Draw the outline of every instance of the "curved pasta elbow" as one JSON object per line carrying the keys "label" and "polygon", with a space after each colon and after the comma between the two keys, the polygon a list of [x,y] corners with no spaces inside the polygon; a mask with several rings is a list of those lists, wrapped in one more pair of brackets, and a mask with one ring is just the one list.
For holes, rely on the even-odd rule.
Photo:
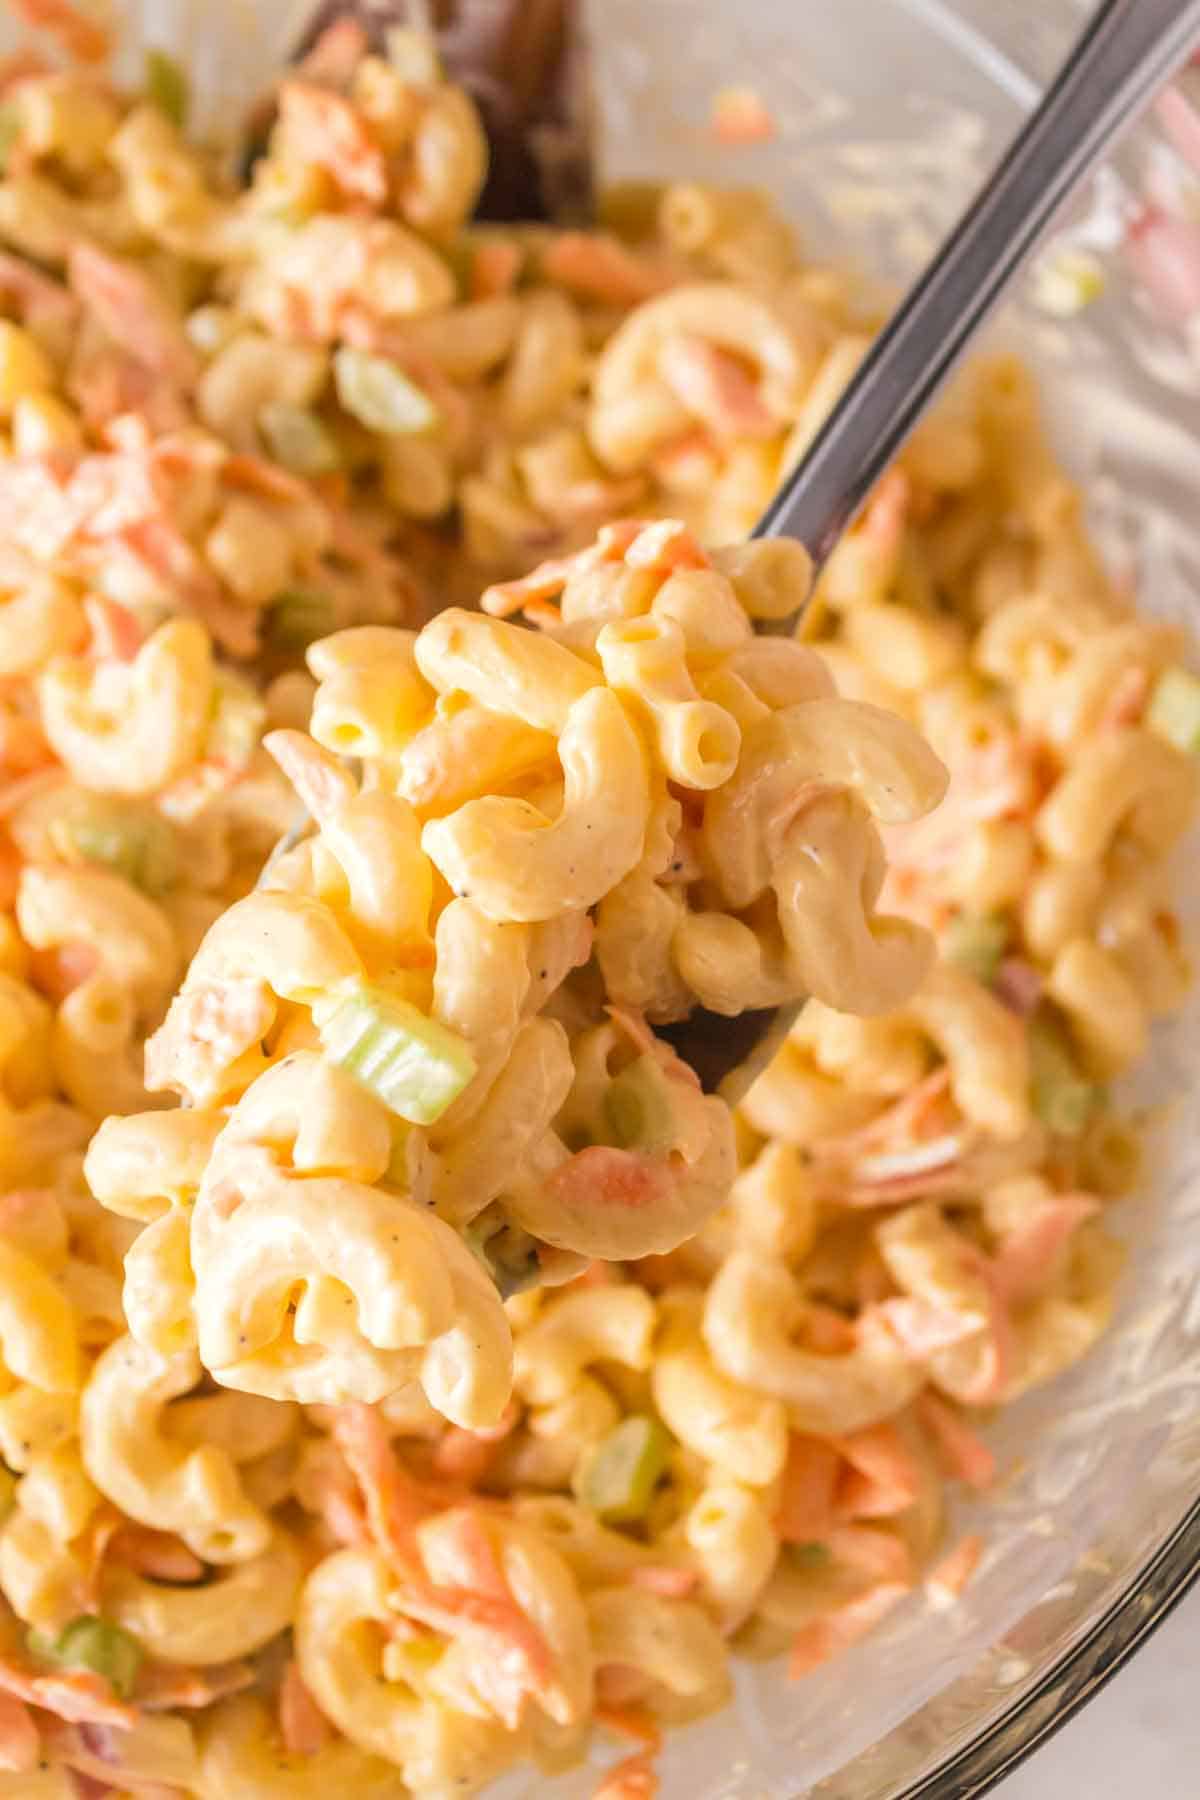
{"label": "curved pasta elbow", "polygon": [[285,1531],[275,1531],[260,1554],[218,1572],[212,1580],[199,1587],[172,1587],[146,1578],[125,1567],[109,1564],[102,1577],[101,1598],[103,1615],[134,1635],[148,1654],[162,1661],[194,1667],[210,1667],[256,1653],[291,1624],[303,1575],[303,1561],[299,1550]]}
{"label": "curved pasta elbow", "polygon": [[353,1400],[378,1401],[418,1377],[453,1422],[469,1428],[496,1423],[511,1386],[511,1339],[499,1297],[456,1232],[410,1199],[341,1177],[293,1174],[280,1165],[278,1151],[236,1141],[215,1157],[193,1213],[192,1244],[199,1343],[204,1364],[223,1384],[273,1398],[337,1404]]}
{"label": "curved pasta elbow", "polygon": [[773,873],[780,923],[797,989],[840,1011],[870,1015],[894,1012],[918,987],[935,961],[931,935],[907,919],[877,914],[873,909],[878,887],[880,845],[874,828],[848,795],[819,801],[805,811],[790,833],[788,849]]}
{"label": "curved pasta elbow", "polygon": [[1031,1125],[1030,1068],[1027,1035],[1023,1022],[985,987],[966,972],[949,963],[934,965],[906,1010],[940,1049],[949,1067],[952,1095],[965,1117],[999,1139],[1018,1139]]}
{"label": "curved pasta elbow", "polygon": [[83,1392],[80,1419],[81,1450],[86,1470],[101,1492],[130,1517],[159,1530],[175,1531],[201,1559],[220,1564],[244,1561],[263,1552],[272,1531],[267,1517],[245,1494],[235,1465],[225,1452],[208,1446],[191,1450],[169,1438],[162,1429],[163,1408],[194,1386],[201,1373],[199,1361],[190,1350],[166,1359],[127,1336],[114,1342],[100,1357]]}
{"label": "curved pasta elbow", "polygon": [[0,1236],[0,1345],[5,1369],[14,1376],[48,1393],[74,1393],[79,1389],[81,1372],[76,1317],[61,1287],[36,1260]]}
{"label": "curved pasta elbow", "polygon": [[947,770],[915,729],[889,712],[860,701],[816,697],[765,716],[747,730],[736,774],[706,804],[703,831],[706,859],[735,911],[750,905],[768,889],[779,855],[786,853],[792,832],[821,795],[831,789],[854,795],[868,813],[886,824],[915,819],[932,810],[944,796],[948,780]]}
{"label": "curved pasta elbow", "polygon": [[1087,755],[1071,766],[1062,776],[1038,812],[1035,828],[1038,839],[1049,853],[1067,863],[1097,861],[1105,855],[1119,831],[1125,830],[1152,855],[1164,856],[1183,835],[1195,811],[1199,784],[1192,760],[1146,729],[1124,728],[1090,742]]}
{"label": "curved pasta elbow", "polygon": [[72,776],[93,791],[138,795],[159,791],[199,757],[210,720],[213,676],[211,648],[207,633],[196,621],[175,619],[159,627],[139,650],[117,687],[112,666],[64,658],[52,663],[37,683],[44,731],[55,752]]}
{"label": "curved pasta elbow", "polygon": [[[615,694],[599,687],[588,692],[571,707],[558,744],[564,777],[564,797],[558,818],[551,820],[528,801],[491,795],[470,802],[446,818],[428,822],[421,837],[425,850],[456,893],[473,901],[488,917],[501,921],[536,922],[598,903],[641,859],[650,807],[650,784],[644,753],[636,732]],[[613,793],[621,795],[620,805],[613,805]]]}
{"label": "curved pasta elbow", "polygon": [[865,1428],[907,1406],[924,1382],[924,1371],[910,1362],[898,1342],[885,1330],[859,1330],[856,1346],[843,1354],[827,1355],[806,1351],[793,1342],[792,1331],[800,1316],[800,1291],[783,1262],[744,1249],[729,1256],[713,1281],[704,1306],[703,1334],[715,1364],[739,1382],[783,1401],[793,1428],[817,1435],[832,1435]]}

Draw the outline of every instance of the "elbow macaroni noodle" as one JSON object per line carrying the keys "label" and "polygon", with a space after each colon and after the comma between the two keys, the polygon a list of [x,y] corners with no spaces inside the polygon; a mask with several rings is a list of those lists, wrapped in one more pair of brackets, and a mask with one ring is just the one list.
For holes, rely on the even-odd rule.
{"label": "elbow macaroni noodle", "polygon": [[[867,350],[866,314],[848,279],[804,264],[764,196],[675,183],[617,204],[609,232],[474,225],[487,148],[474,108],[414,32],[377,57],[344,21],[286,81],[265,153],[237,192],[160,106],[68,69],[8,88],[15,140],[0,187],[0,678],[0,1792],[63,1800],[82,1782],[197,1799],[471,1794],[521,1758],[554,1773],[580,1759],[592,1729],[639,1744],[621,1792],[650,1793],[656,1738],[727,1703],[735,1657],[787,1650],[799,1677],[944,1570],[945,1495],[995,1477],[980,1418],[1083,1357],[1110,1321],[1122,1256],[1105,1214],[1135,1180],[1138,1139],[1107,1095],[1189,979],[1164,866],[1196,803],[1197,767],[1155,699],[1189,654],[1182,634],[1138,616],[1105,575],[1040,426],[1034,384],[1011,358],[979,362],[915,434],[823,571],[799,639],[754,634],[795,610],[812,579],[798,544],[741,541]],[[808,995],[808,1007],[732,1119],[654,1034],[700,1004],[727,1015]],[[112,1653],[67,1652],[83,1618]]]}

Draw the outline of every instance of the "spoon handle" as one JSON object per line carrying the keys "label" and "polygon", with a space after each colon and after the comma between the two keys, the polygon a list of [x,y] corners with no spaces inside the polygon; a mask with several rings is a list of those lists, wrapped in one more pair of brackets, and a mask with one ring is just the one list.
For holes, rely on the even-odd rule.
{"label": "spoon handle", "polygon": [[1044,97],[1021,128],[1008,151],[873,346],[807,454],[783,485],[756,528],[755,537],[794,536],[803,542],[820,566],[972,337],[1059,208],[1123,125],[1184,60],[1200,32],[1200,0],[1102,0]]}

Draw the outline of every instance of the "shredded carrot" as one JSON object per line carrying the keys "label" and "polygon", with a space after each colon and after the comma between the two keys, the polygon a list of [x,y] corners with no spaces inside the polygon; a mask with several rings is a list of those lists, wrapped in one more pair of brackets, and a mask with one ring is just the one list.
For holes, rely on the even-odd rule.
{"label": "shredded carrot", "polygon": [[100,595],[88,595],[84,601],[84,610],[91,636],[90,651],[95,660],[106,661],[132,662],[143,644],[143,633],[136,617],[125,607]]}
{"label": "shredded carrot", "polygon": [[69,57],[82,63],[97,64],[106,61],[112,46],[109,32],[95,22],[87,18],[68,0],[10,0],[11,8],[22,21],[54,36]]}
{"label": "shredded carrot", "polygon": [[674,285],[676,273],[650,257],[639,255],[614,236],[580,232],[559,233],[541,255],[541,272],[544,278],[569,288],[587,299],[622,308],[635,306]]}
{"label": "shredded carrot", "polygon": [[835,1562],[874,1582],[885,1582],[911,1585],[913,1577],[913,1560],[910,1550],[902,1538],[886,1526],[855,1524],[839,1524],[821,1540]]}
{"label": "shredded carrot", "polygon": [[512,1399],[497,1426],[473,1431],[454,1426],[448,1427],[434,1447],[430,1465],[434,1474],[462,1483],[465,1487],[474,1487],[482,1480],[496,1459],[502,1445],[516,1427],[522,1415],[520,1405]]}
{"label": "shredded carrot", "polygon": [[951,1603],[960,1597],[974,1574],[984,1549],[984,1539],[977,1535],[968,1535],[959,1541],[938,1563],[926,1577],[926,1584],[931,1597],[944,1604]]}
{"label": "shredded carrot", "polygon": [[796,1342],[806,1349],[821,1355],[834,1355],[847,1354],[855,1348],[857,1341],[855,1325],[834,1308],[815,1301],[805,1301],[800,1309],[795,1332]]}
{"label": "shredded carrot", "polygon": [[995,1480],[997,1469],[995,1455],[963,1418],[958,1411],[931,1391],[927,1389],[917,1400],[918,1415],[931,1434],[947,1474],[978,1490],[987,1489]]}
{"label": "shredded carrot", "polygon": [[697,1570],[667,1565],[643,1565],[632,1568],[629,1578],[631,1585],[665,1598],[674,1599],[685,1599],[694,1592],[699,1583],[699,1575]]}
{"label": "shredded carrot", "polygon": [[853,1599],[801,1628],[793,1641],[788,1666],[788,1679],[798,1679],[830,1660],[870,1633],[910,1590],[907,1585],[896,1582],[880,1582]]}
{"label": "shredded carrot", "polygon": [[52,65],[44,55],[32,47],[20,49],[0,59],[0,94],[7,94],[22,82],[52,73]]}
{"label": "shredded carrot", "polygon": [[482,1696],[511,1731],[519,1726],[527,1697],[535,1697],[560,1724],[569,1721],[568,1700],[556,1679],[546,1641],[514,1599],[476,1512],[464,1506],[446,1516],[457,1536],[457,1547],[470,1576],[469,1587],[427,1589],[430,1622],[437,1625],[442,1614],[448,1629],[454,1632],[460,1625],[481,1630],[495,1643],[495,1653],[481,1660],[476,1678]]}
{"label": "shredded carrot", "polygon": [[110,1560],[154,1580],[182,1584],[201,1581],[206,1573],[206,1564],[175,1534],[125,1522],[116,1530],[108,1547],[108,1556]]}
{"label": "shredded carrot", "polygon": [[642,1744],[653,1754],[661,1748],[662,1734],[660,1726],[647,1709],[636,1706],[597,1705],[594,1710],[594,1717],[597,1723],[613,1732]]}
{"label": "shredded carrot", "polygon": [[550,1175],[547,1185],[555,1200],[569,1208],[591,1213],[600,1207],[614,1207],[638,1210],[663,1203],[677,1183],[677,1173],[666,1157],[601,1145],[591,1145],[573,1154]]}
{"label": "shredded carrot", "polygon": [[593,1800],[653,1800],[659,1791],[659,1779],[646,1753],[639,1753],[614,1766],[601,1781],[594,1791]]}
{"label": "shredded carrot", "polygon": [[1029,1218],[1007,1236],[990,1262],[990,1277],[1003,1302],[1012,1305],[1028,1301],[1044,1290],[1058,1272],[1063,1252],[1079,1226],[1100,1211],[1100,1204],[1092,1195],[1076,1192],[1052,1196],[1037,1206]]}
{"label": "shredded carrot", "polygon": [[515,286],[524,260],[524,251],[516,244],[500,240],[482,244],[475,249],[471,262],[469,278],[469,291],[471,299],[483,299],[511,292]]}
{"label": "shredded carrot", "polygon": [[280,1732],[285,1750],[292,1755],[312,1755],[324,1748],[333,1735],[331,1726],[304,1682],[295,1659],[289,1659],[279,1688],[278,1703]]}
{"label": "shredded carrot", "polygon": [[25,1701],[9,1693],[0,1693],[0,1769],[17,1773],[28,1772],[36,1767],[40,1756],[40,1739],[37,1727]]}
{"label": "shredded carrot", "polygon": [[361,61],[370,52],[370,37],[361,21],[349,15],[343,15],[322,31],[311,48],[296,66],[308,81],[339,88],[349,82]]}
{"label": "shredded carrot", "polygon": [[30,958],[30,981],[55,1004],[59,1004],[72,992],[92,977],[99,965],[99,953],[87,944],[69,944],[32,952]]}
{"label": "shredded carrot", "polygon": [[416,1532],[429,1510],[396,1456],[379,1411],[363,1403],[356,1403],[338,1408],[332,1434],[361,1491],[371,1535],[379,1550],[400,1570],[425,1581]]}
{"label": "shredded carrot", "polygon": [[787,1458],[782,1476],[776,1526],[780,1538],[786,1543],[801,1543],[823,1540],[834,1525],[836,1516],[835,1504],[840,1458],[832,1445],[818,1438],[794,1432],[789,1439]]}
{"label": "shredded carrot", "polygon": [[761,399],[757,383],[742,362],[704,337],[691,333],[677,333],[667,338],[660,351],[659,372],[682,405],[717,439],[771,437],[780,427],[780,422]]}
{"label": "shredded carrot", "polygon": [[198,1668],[147,1660],[139,1671],[135,1691],[135,1705],[148,1711],[166,1711],[174,1709],[203,1710],[217,1701],[255,1685],[257,1678],[255,1668],[249,1662],[237,1661]]}
{"label": "shredded carrot", "polygon": [[836,1450],[849,1466],[841,1471],[835,1504],[841,1517],[849,1519],[892,1516],[905,1510],[917,1500],[921,1484],[920,1473],[915,1457],[892,1423],[883,1422],[833,1440]]}
{"label": "shredded carrot", "polygon": [[0,1658],[0,1692],[51,1713],[69,1723],[109,1725],[129,1730],[137,1721],[136,1709],[116,1699],[109,1683],[100,1676],[88,1670],[66,1670],[40,1674],[7,1658]]}
{"label": "shredded carrot", "polygon": [[199,358],[190,343],[181,320],[143,268],[133,262],[113,256],[86,240],[73,246],[68,263],[68,281],[73,292],[112,340],[161,379],[187,388],[199,373]]}
{"label": "shredded carrot", "polygon": [[349,101],[331,90],[311,82],[292,80],[282,83],[279,98],[279,115],[289,149],[301,160],[325,169],[346,197],[377,209],[387,201],[388,173],[385,154],[371,136],[365,122]]}
{"label": "shredded carrot", "polygon": [[711,566],[710,560],[687,527],[678,520],[663,519],[644,526],[637,531],[625,550],[624,559],[628,566],[666,575],[678,569],[705,569]]}
{"label": "shredded carrot", "polygon": [[711,112],[711,128],[718,141],[727,146],[740,146],[769,141],[776,135],[777,127],[775,117],[760,94],[750,87],[740,86],[723,89],[714,96]]}

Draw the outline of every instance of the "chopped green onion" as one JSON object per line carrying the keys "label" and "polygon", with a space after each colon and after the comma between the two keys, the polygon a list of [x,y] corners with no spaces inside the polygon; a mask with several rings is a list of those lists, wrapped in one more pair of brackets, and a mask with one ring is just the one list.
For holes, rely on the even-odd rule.
{"label": "chopped green onion", "polygon": [[64,820],[60,835],[65,845],[87,861],[105,866],[151,896],[160,895],[173,885],[178,874],[177,840],[171,824],[151,809],[123,809],[95,798],[76,818]]}
{"label": "chopped green onion", "polygon": [[1037,1118],[1058,1136],[1075,1137],[1081,1133],[1102,1102],[1102,1089],[1084,1075],[1065,1028],[1052,1013],[1043,1009],[1031,1019],[1029,1031],[1032,1103]]}
{"label": "chopped green onion", "polygon": [[0,168],[6,168],[8,161],[22,134],[23,126],[21,111],[18,105],[12,102],[0,104]]}
{"label": "chopped green onion", "polygon": [[126,1701],[132,1693],[143,1657],[142,1647],[134,1637],[122,1628],[99,1617],[84,1614],[67,1625],[57,1638],[32,1630],[26,1636],[27,1647],[35,1657],[71,1668],[87,1668],[104,1678],[118,1698]]}
{"label": "chopped green onion", "polygon": [[676,1118],[667,1078],[659,1063],[650,1054],[642,1054],[613,1079],[604,1096],[603,1111],[606,1126],[616,1146],[622,1148],[636,1147],[650,1152],[670,1150],[676,1139]]}
{"label": "chopped green onion", "polygon": [[320,418],[309,409],[282,402],[269,402],[259,409],[257,422],[265,443],[274,459],[293,473],[304,476],[315,476],[335,471],[341,466],[342,458],[336,439]]}
{"label": "chopped green onion", "polygon": [[187,74],[178,61],[160,49],[150,47],[145,54],[145,91],[147,99],[161,110],[175,126],[182,129],[187,120],[190,104],[190,90]]}
{"label": "chopped green onion", "polygon": [[438,1120],[475,1075],[476,1063],[465,1041],[408,1003],[381,988],[365,982],[313,1009],[323,1047],[333,1061],[356,1077],[391,1110],[411,1123],[428,1126]]}
{"label": "chopped green onion", "polygon": [[204,752],[209,760],[240,771],[248,764],[260,741],[266,721],[266,708],[248,680],[227,669],[218,669],[215,675],[211,719]]}
{"label": "chopped green onion", "polygon": [[664,1427],[655,1418],[637,1413],[625,1419],[595,1446],[579,1466],[574,1484],[578,1499],[608,1523],[631,1523],[645,1516],[657,1485],[666,1469],[672,1441]]}
{"label": "chopped green onion", "polygon": [[818,1541],[805,1541],[787,1546],[788,1559],[794,1567],[802,1569],[816,1569],[826,1567],[831,1561],[831,1552],[825,1543]]}
{"label": "chopped green onion", "polygon": [[1148,728],[1185,753],[1200,754],[1200,678],[1180,665],[1173,665],[1161,674],[1150,697],[1146,717]]}
{"label": "chopped green onion", "polygon": [[974,976],[985,985],[991,985],[1010,942],[1010,925],[1002,916],[996,914],[978,915],[961,914],[949,925],[944,942],[944,952],[947,959]]}
{"label": "chopped green onion", "polygon": [[333,632],[336,626],[336,610],[332,597],[318,589],[297,587],[283,590],[271,601],[266,618],[267,638],[271,647],[279,650],[300,651]]}
{"label": "chopped green onion", "polygon": [[443,79],[443,67],[432,32],[413,27],[395,26],[386,31],[384,41],[388,60],[395,71],[406,81],[419,86],[433,86]]}
{"label": "chopped green onion", "polygon": [[409,379],[396,364],[384,358],[343,345],[334,355],[334,376],[339,398],[346,411],[372,431],[392,435],[419,433],[438,423],[438,412],[424,391]]}

